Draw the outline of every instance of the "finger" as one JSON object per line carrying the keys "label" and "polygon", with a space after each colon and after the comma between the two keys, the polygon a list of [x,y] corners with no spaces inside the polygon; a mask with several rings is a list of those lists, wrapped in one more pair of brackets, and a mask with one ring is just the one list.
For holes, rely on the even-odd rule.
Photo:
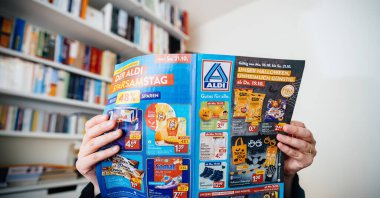
{"label": "finger", "polygon": [[301,152],[286,145],[280,142],[279,141],[278,145],[277,145],[280,150],[288,156],[295,159],[300,161],[301,160],[306,156]]}
{"label": "finger", "polygon": [[299,126],[295,126],[287,124],[286,124],[283,129],[284,131],[285,132],[293,136],[295,136],[299,138],[303,139],[313,144],[315,143],[314,137],[313,136],[309,129],[298,127]]}
{"label": "finger", "polygon": [[92,139],[99,136],[100,135],[113,129],[114,128],[116,123],[115,120],[107,120],[109,121],[104,121],[86,130],[86,133],[83,139],[83,143],[85,144],[86,143]]}
{"label": "finger", "polygon": [[297,149],[302,152],[307,153],[309,153],[313,146],[309,143],[301,139],[296,138],[285,135],[279,134],[277,134],[277,139],[284,144],[296,149]]}
{"label": "finger", "polygon": [[108,115],[98,115],[94,117],[87,121],[85,125],[85,129],[87,130],[100,123],[104,121],[108,120]]}
{"label": "finger", "polygon": [[90,140],[85,144],[82,144],[78,157],[82,157],[90,155],[98,150],[102,147],[108,144],[117,139],[121,136],[122,133],[120,129],[117,130],[103,135],[99,136]]}
{"label": "finger", "polygon": [[84,175],[85,174],[90,170],[91,170],[93,166],[97,164],[97,163],[110,157],[116,154],[120,149],[118,145],[116,145],[114,146],[104,150],[99,151],[88,156],[79,158],[76,164],[76,166],[79,172],[80,172]]}
{"label": "finger", "polygon": [[304,128],[306,128],[305,124],[303,122],[297,121],[291,121],[290,124],[296,126]]}

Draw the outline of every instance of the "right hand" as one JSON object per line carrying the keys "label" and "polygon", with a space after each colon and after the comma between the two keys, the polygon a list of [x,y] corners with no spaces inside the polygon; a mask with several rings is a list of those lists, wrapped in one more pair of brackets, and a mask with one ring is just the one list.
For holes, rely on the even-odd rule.
{"label": "right hand", "polygon": [[112,147],[105,150],[98,150],[102,147],[106,145],[119,138],[122,134],[120,129],[111,132],[104,135],[102,134],[111,130],[115,127],[116,122],[113,120],[108,120],[108,115],[97,115],[86,122],[85,127],[86,132],[83,139],[78,156],[78,161],[77,159],[76,166],[77,170],[93,184],[95,189],[95,193],[99,193],[99,186],[96,175],[95,170],[96,164],[101,161],[106,159],[114,155],[118,152],[120,148],[116,145]]}

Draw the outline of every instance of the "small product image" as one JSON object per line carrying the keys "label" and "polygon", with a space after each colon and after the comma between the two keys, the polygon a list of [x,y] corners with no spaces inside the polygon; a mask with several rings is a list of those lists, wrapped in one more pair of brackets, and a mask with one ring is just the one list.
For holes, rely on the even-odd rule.
{"label": "small product image", "polygon": [[116,120],[116,126],[114,130],[121,129],[124,134],[116,141],[113,143],[120,146],[122,150],[129,151],[142,151],[142,110],[136,108],[128,107],[117,107],[107,113],[110,115],[110,120]]}
{"label": "small product image", "polygon": [[285,114],[286,106],[286,100],[282,99],[269,99],[265,116],[265,121],[268,122],[282,122]]}
{"label": "small product image", "polygon": [[147,175],[148,185],[148,191],[149,197],[176,197],[175,194],[180,194],[184,197],[188,197],[188,192],[190,181],[190,160],[177,157],[168,157],[166,158],[162,157],[158,157],[153,159],[147,159],[147,169],[148,177]]}
{"label": "small product image", "polygon": [[250,95],[254,91],[251,89],[234,89],[234,107],[233,118],[245,118],[248,111],[247,102]]}
{"label": "small product image", "polygon": [[200,176],[199,183],[199,187],[201,190],[210,189],[221,189],[226,187],[227,162],[205,162],[199,164],[199,169],[200,173],[199,178]]}
{"label": "small product image", "polygon": [[227,156],[227,139],[228,137],[227,132],[205,132],[200,134],[200,160],[206,161],[209,160],[226,160]]}
{"label": "small product image", "polygon": [[190,142],[190,127],[188,121],[190,118],[190,105],[179,105],[163,103],[153,103],[148,106],[145,113],[145,119],[147,127],[148,153],[153,155],[174,154],[188,153],[189,149],[188,149]]}
{"label": "small product image", "polygon": [[262,121],[262,108],[265,97],[265,94],[259,93],[250,93],[249,97],[248,98],[248,111],[246,117],[246,122],[251,122],[258,123]]}
{"label": "small product image", "polygon": [[227,130],[228,128],[229,106],[227,101],[209,101],[207,102],[205,101],[201,103],[201,107],[199,113],[200,123],[201,130]]}
{"label": "small product image", "polygon": [[257,136],[238,136],[232,137],[231,145],[232,157],[230,161],[229,174],[229,187],[248,186],[273,182],[280,182],[282,179],[279,173],[282,171],[281,154],[277,149],[276,145],[277,145],[276,135],[259,135]]}
{"label": "small product image", "polygon": [[142,159],[141,156],[128,154],[127,155],[126,151],[122,151],[116,155],[101,163],[101,173],[103,177],[104,181],[103,181],[108,189],[123,187],[130,189],[130,193],[132,194],[136,191],[144,192],[144,187],[145,173],[143,169],[143,165],[141,162]]}

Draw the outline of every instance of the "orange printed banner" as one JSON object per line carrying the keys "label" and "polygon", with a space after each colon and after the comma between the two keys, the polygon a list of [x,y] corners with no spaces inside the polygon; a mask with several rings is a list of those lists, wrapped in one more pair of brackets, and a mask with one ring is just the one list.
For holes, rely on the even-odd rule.
{"label": "orange printed banner", "polygon": [[132,77],[144,75],[146,72],[146,66],[136,66],[129,68],[123,71],[122,71],[115,75],[113,77],[112,83],[116,83],[127,78],[131,78]]}
{"label": "orange printed banner", "polygon": [[133,78],[128,78],[119,82],[120,83],[114,84],[111,88],[111,93],[114,93],[120,90],[137,87],[148,87],[165,86],[169,86],[174,84],[174,75],[172,74],[161,74],[163,75],[158,75],[144,76]]}

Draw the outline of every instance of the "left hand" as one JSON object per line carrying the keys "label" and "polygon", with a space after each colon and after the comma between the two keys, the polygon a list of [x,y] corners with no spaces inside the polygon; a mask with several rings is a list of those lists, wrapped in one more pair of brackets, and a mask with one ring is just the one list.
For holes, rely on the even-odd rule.
{"label": "left hand", "polygon": [[279,139],[278,147],[282,152],[288,156],[285,162],[285,176],[293,176],[299,171],[311,165],[317,153],[315,146],[316,146],[316,142],[310,130],[305,127],[304,123],[296,121],[292,121],[291,123],[284,126],[284,131],[290,136],[279,134],[277,136],[278,141]]}

